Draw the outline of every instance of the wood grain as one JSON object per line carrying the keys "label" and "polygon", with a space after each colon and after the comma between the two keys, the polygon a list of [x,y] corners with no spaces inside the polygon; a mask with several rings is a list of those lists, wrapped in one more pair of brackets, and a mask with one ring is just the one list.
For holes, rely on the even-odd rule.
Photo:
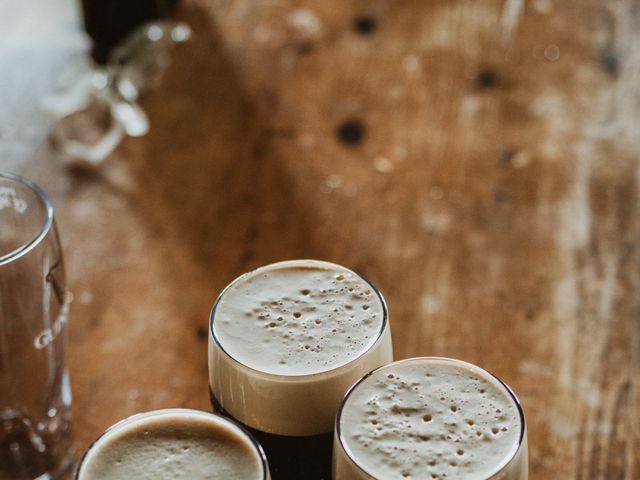
{"label": "wood grain", "polygon": [[[194,26],[194,40],[178,49],[163,82],[143,99],[153,127],[144,139],[127,139],[97,174],[66,171],[45,144],[18,167],[47,187],[56,208],[74,294],[69,360],[73,378],[77,446],[81,450],[108,425],[134,412],[169,406],[208,408],[206,350],[208,310],[219,291],[239,273],[278,259],[311,257],[335,261],[364,272],[382,291],[389,302],[396,356],[440,355],[465,359],[493,371],[514,388],[524,405],[529,425],[530,478],[633,479],[640,477],[640,174],[638,125],[640,115],[640,13],[634,0],[430,1],[396,1],[192,0],[183,2],[179,15]],[[35,149],[32,138],[19,144],[28,154]]]}

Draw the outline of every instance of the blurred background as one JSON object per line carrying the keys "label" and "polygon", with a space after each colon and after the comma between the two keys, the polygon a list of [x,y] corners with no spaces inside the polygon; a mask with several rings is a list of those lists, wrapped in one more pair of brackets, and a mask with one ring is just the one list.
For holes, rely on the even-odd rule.
{"label": "blurred background", "polygon": [[[507,382],[521,398],[529,422],[530,478],[637,479],[640,475],[640,156],[640,3],[636,0],[185,0],[149,3],[152,14],[188,24],[190,33],[161,46],[163,54],[128,50],[114,61],[118,65],[160,54],[162,64],[137,95],[117,94],[123,112],[118,124],[104,96],[80,116],[61,107],[80,81],[106,82],[105,69],[89,63],[90,55],[104,65],[126,17],[135,25],[148,14],[119,11],[113,27],[100,1],[51,0],[0,1],[0,169],[30,176],[48,192],[56,211],[71,289],[69,365],[74,393],[75,441],[79,451],[113,422],[136,412],[171,406],[208,409],[207,364],[208,313],[217,294],[237,275],[266,263],[293,258],[316,258],[341,263],[369,277],[388,298],[396,358],[431,355],[461,358],[487,368]],[[63,148],[70,137],[96,142],[116,123],[121,134],[92,161]]]}

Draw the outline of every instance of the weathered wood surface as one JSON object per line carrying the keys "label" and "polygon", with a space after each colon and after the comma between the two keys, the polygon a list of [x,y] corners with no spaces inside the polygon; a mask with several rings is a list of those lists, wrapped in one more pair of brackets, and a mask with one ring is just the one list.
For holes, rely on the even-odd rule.
{"label": "weathered wood surface", "polygon": [[[73,293],[69,361],[73,379],[77,446],[81,450],[107,426],[134,412],[169,406],[208,408],[206,350],[208,312],[216,295],[235,275],[280,258],[311,257],[335,261],[362,271],[382,289],[390,306],[396,358],[433,354],[466,359],[495,372],[515,389],[525,406],[529,428],[531,479],[640,479],[640,11],[633,0],[444,1],[271,1],[191,0],[179,12],[195,29],[195,39],[178,49],[164,81],[143,100],[153,125],[146,138],[126,140],[97,175],[68,172],[42,141],[26,134],[47,124],[32,107],[29,114],[0,113],[4,144],[12,153],[0,163],[32,176],[49,191],[56,209]],[[10,42],[2,47],[2,68],[23,69],[24,78],[49,71],[51,78],[71,61],[43,39],[49,30],[29,29],[31,61],[10,57]],[[68,0],[55,0],[28,14],[44,20],[49,9],[73,8]],[[60,37],[59,51],[70,51],[78,45]],[[6,88],[0,96],[15,103],[16,88]]]}

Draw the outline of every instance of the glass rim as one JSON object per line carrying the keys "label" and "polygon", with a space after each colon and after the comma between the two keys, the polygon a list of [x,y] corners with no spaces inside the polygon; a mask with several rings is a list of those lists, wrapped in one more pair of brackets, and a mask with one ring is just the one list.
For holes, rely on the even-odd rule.
{"label": "glass rim", "polygon": [[[388,310],[386,302],[382,294],[374,284],[363,275],[339,264],[327,261],[311,259],[292,259],[272,263],[256,268],[237,277],[223,289],[215,301],[210,314],[209,323],[209,336],[224,355],[236,364],[251,371],[256,373],[261,376],[293,381],[308,379],[318,375],[330,374],[336,372],[355,361],[359,359],[368,352],[382,337],[388,326]],[[332,368],[312,373],[285,375],[262,371],[249,366],[237,359],[224,349],[214,330],[214,325],[216,310],[225,293],[239,283],[249,276],[268,268],[290,263],[302,263],[307,262],[314,264],[321,264],[329,266],[337,266],[356,275],[363,280],[375,293],[382,307],[382,320],[380,329],[375,338],[369,346],[355,357],[342,364]]]}
{"label": "glass rim", "polygon": [[340,421],[342,413],[348,399],[354,390],[363,382],[373,374],[388,367],[416,361],[439,361],[465,367],[469,366],[480,371],[484,372],[497,381],[507,392],[515,404],[520,418],[520,434],[518,438],[518,444],[511,454],[502,461],[498,466],[497,470],[490,475],[486,480],[490,480],[503,473],[520,452],[525,441],[526,426],[526,422],[523,408],[518,398],[512,389],[496,375],[476,365],[466,361],[447,357],[424,356],[409,358],[395,361],[377,368],[368,373],[354,383],[346,392],[338,408],[335,419],[334,431],[339,447],[345,455],[350,463],[358,469],[368,480],[378,480],[368,472],[357,462],[352,453],[344,442],[340,426]]}
{"label": "glass rim", "polygon": [[38,233],[27,242],[25,242],[19,247],[3,255],[0,255],[0,266],[7,264],[24,256],[36,247],[47,235],[51,229],[53,224],[53,208],[49,199],[42,189],[34,182],[22,176],[16,174],[4,172],[0,172],[0,179],[6,179],[27,187],[36,194],[37,198],[41,201],[45,211],[45,219]]}
{"label": "glass rim", "polygon": [[248,439],[257,452],[259,457],[262,473],[262,480],[268,480],[270,476],[267,457],[263,448],[257,440],[243,425],[236,421],[207,411],[187,408],[165,408],[138,413],[125,418],[112,425],[105,430],[95,439],[91,443],[86,449],[80,459],[73,475],[73,480],[79,480],[82,467],[86,458],[89,453],[106,435],[134,422],[150,417],[178,414],[193,414],[215,419],[223,423],[228,423],[239,429],[242,434]]}

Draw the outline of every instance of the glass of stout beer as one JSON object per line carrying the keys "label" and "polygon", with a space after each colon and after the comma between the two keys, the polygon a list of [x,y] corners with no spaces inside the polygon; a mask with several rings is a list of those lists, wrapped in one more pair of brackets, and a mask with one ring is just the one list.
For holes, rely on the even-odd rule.
{"label": "glass of stout beer", "polygon": [[243,275],[231,283],[216,300],[210,317],[209,364],[211,398],[215,410],[242,423],[255,436],[265,449],[274,479],[331,479],[331,453],[335,415],[340,402],[348,388],[365,373],[392,360],[392,345],[386,305],[382,296],[370,282],[347,268],[331,263],[312,260],[294,260],[272,264]]}
{"label": "glass of stout beer", "polygon": [[153,411],[132,416],[111,427],[92,444],[82,458],[75,474],[75,480],[117,480],[137,478],[204,480],[215,478],[230,480],[270,480],[267,460],[259,444],[242,428],[234,422],[210,413],[196,410],[176,408]]}
{"label": "glass of stout beer", "polygon": [[138,27],[146,22],[168,17],[175,9],[178,0],[82,0],[81,5],[85,29],[92,41],[92,58],[99,64],[105,64],[111,51],[128,35]]}
{"label": "glass of stout beer", "polygon": [[524,413],[518,400],[510,388],[495,376],[474,365],[458,360],[430,357],[424,357],[398,361],[375,370],[356,383],[345,396],[336,418],[333,466],[333,480],[449,479],[468,480],[488,479],[497,480],[527,480],[528,474],[527,438]]}

